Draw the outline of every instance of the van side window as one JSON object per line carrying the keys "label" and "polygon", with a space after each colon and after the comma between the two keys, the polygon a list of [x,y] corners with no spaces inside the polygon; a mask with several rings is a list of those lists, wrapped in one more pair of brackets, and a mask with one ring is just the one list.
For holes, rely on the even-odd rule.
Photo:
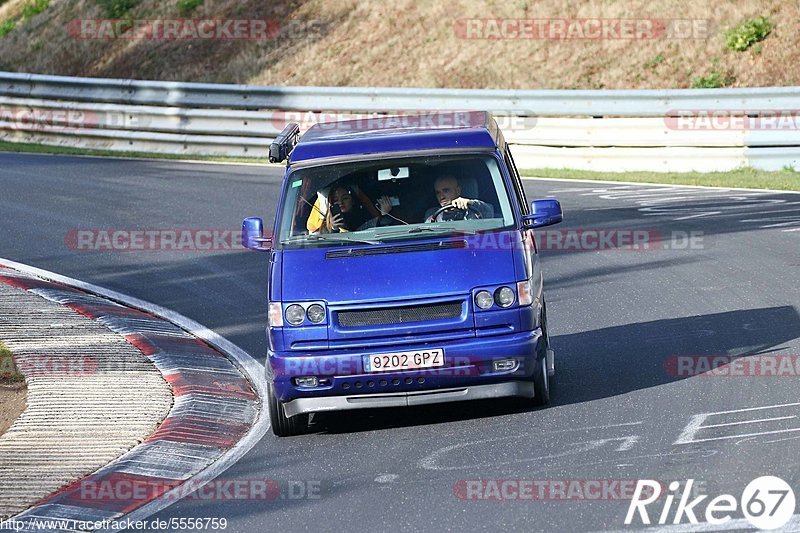
{"label": "van side window", "polygon": [[504,156],[505,162],[511,174],[512,179],[516,195],[519,200],[523,214],[529,214],[529,205],[522,184],[521,179],[515,164],[508,144],[505,145]]}

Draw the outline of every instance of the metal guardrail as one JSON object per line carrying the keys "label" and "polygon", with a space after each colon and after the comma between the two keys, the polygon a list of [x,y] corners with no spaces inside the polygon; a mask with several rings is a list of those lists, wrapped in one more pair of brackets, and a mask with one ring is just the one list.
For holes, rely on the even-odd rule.
{"label": "metal guardrail", "polygon": [[[787,165],[800,169],[800,129],[764,130],[733,129],[696,131],[677,128],[668,118],[686,110],[738,110],[757,115],[766,110],[800,110],[800,87],[694,90],[525,91],[493,90],[318,87],[273,87],[70,77],[0,72],[0,139],[126,151],[147,151],[188,155],[265,156],[268,145],[290,118],[302,118],[308,110],[344,113],[389,113],[421,111],[484,109],[497,113],[507,140],[517,146],[518,162],[522,167],[560,167],[605,170],[727,170],[748,164],[776,170]],[[29,124],[13,119],[28,113],[33,117]],[[514,117],[528,117],[517,125]],[[46,117],[40,125],[34,117]]]}
{"label": "metal guardrail", "polygon": [[662,116],[679,109],[788,109],[800,106],[800,87],[778,87],[731,89],[641,90],[493,90],[327,87],[277,87],[70,77],[0,72],[0,95],[8,96],[76,101],[205,108],[306,110],[353,111],[474,110],[487,110],[503,114],[538,116]]}

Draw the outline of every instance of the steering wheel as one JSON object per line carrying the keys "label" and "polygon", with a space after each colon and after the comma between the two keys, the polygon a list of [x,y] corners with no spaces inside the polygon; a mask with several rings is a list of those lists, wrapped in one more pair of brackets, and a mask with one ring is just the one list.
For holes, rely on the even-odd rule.
{"label": "steering wheel", "polygon": [[460,218],[455,218],[452,220],[465,220],[469,217],[470,213],[474,214],[474,219],[480,219],[481,215],[480,211],[472,205],[468,205],[466,210],[458,209],[451,205],[447,205],[440,208],[427,219],[426,222],[436,222],[438,217],[446,211],[452,210],[457,211],[456,216],[461,214]]}

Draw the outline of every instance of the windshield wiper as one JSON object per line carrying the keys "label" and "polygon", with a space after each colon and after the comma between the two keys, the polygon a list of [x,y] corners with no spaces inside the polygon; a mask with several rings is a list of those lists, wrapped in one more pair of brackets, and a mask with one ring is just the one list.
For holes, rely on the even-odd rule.
{"label": "windshield wiper", "polygon": [[457,228],[447,227],[432,228],[430,227],[419,227],[408,230],[408,233],[434,232],[441,231],[451,231],[473,235],[477,233],[473,230],[455,229]]}
{"label": "windshield wiper", "polygon": [[339,238],[329,234],[311,234],[309,235],[299,235],[285,239],[280,242],[281,245],[307,241],[338,242],[336,243],[355,242],[366,244],[381,244],[381,241],[377,241],[351,237],[345,237]]}
{"label": "windshield wiper", "polygon": [[427,232],[435,233],[444,232],[455,232],[470,235],[474,235],[478,232],[471,230],[458,229],[451,227],[436,227],[419,226],[400,232],[385,233],[380,235],[380,237],[388,237]]}

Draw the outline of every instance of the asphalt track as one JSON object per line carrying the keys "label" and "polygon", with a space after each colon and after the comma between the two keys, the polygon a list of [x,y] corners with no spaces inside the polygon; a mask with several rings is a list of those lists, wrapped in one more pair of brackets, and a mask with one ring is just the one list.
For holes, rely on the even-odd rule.
{"label": "asphalt track", "polygon": [[[782,375],[751,377],[684,377],[670,371],[675,356],[755,355],[800,355],[800,195],[629,185],[609,185],[530,180],[525,183],[529,198],[554,195],[562,201],[567,219],[559,228],[579,235],[598,230],[650,231],[650,250],[577,249],[554,237],[543,253],[550,326],[559,369],[551,407],[532,410],[504,401],[318,415],[310,435],[281,439],[268,435],[222,478],[229,480],[271,479],[312,490],[314,497],[261,500],[186,498],[156,517],[227,517],[229,531],[360,530],[507,529],[526,531],[581,531],[621,529],[629,503],[610,490],[598,500],[595,494],[512,501],[466,499],[464,490],[469,480],[550,480],[587,488],[590,481],[652,479],[666,482],[694,479],[701,495],[740,494],[748,482],[762,475],[777,475],[800,490],[800,378],[785,369]],[[68,245],[70,230],[182,228],[236,230],[244,216],[261,216],[270,224],[275,212],[280,177],[278,168],[16,154],[0,154],[0,256],[104,286],[167,307],[202,323],[263,361],[266,255],[242,251],[194,252],[79,251]],[[654,503],[649,516],[655,521],[662,507]],[[693,246],[683,246],[693,231]],[[741,519],[724,527],[742,527]]]}

